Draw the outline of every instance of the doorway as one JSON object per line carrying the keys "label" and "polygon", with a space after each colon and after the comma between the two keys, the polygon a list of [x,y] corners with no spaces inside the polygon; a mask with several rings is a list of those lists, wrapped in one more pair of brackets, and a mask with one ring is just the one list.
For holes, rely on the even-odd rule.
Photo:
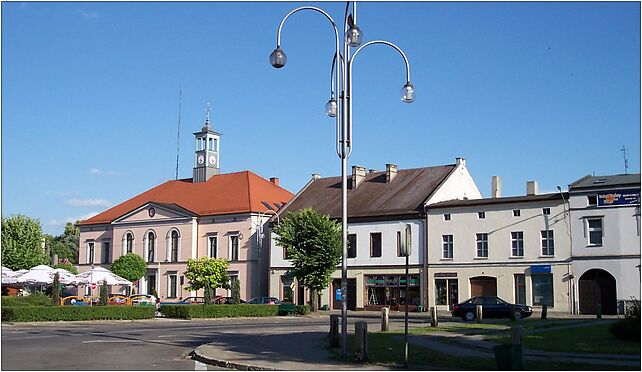
{"label": "doorway", "polygon": [[578,282],[579,300],[579,310],[581,314],[596,314],[598,304],[602,305],[602,313],[614,315],[617,311],[616,280],[611,274],[604,270],[600,269],[591,269],[584,273],[580,278]]}
{"label": "doorway", "polygon": [[470,278],[471,297],[482,296],[497,296],[497,283],[496,278],[484,276],[479,276],[477,277]]}
{"label": "doorway", "polygon": [[526,297],[525,278],[525,274],[516,274],[514,275],[515,297],[515,303],[518,304],[526,304]]}

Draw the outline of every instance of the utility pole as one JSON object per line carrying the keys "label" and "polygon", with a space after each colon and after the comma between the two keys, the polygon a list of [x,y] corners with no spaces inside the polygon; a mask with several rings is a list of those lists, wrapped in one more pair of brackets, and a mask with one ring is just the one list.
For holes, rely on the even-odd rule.
{"label": "utility pole", "polygon": [[627,148],[623,145],[621,149],[621,150],[623,153],[624,160],[625,174],[628,174],[628,159],[626,153]]}

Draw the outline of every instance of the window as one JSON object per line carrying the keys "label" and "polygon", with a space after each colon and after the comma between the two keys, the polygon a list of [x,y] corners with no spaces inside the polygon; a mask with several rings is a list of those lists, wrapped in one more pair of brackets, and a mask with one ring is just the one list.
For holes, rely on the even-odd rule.
{"label": "window", "polygon": [[93,264],[94,262],[94,242],[88,242],[88,252],[87,259],[89,264]]}
{"label": "window", "polygon": [[111,257],[110,242],[105,241],[101,243],[101,248],[102,258],[101,262],[104,263],[110,263],[111,261]]}
{"label": "window", "polygon": [[349,234],[348,237],[347,258],[356,258],[357,254],[357,239],[356,234]]}
{"label": "window", "polygon": [[525,278],[525,274],[514,274],[515,297],[515,303],[518,304],[526,304],[526,295]]}
{"label": "window", "polygon": [[133,241],[134,239],[133,234],[128,232],[126,236],[126,253],[133,253]]}
{"label": "window", "polygon": [[595,195],[588,195],[587,198],[587,206],[596,206],[597,204],[597,196]]}
{"label": "window", "polygon": [[239,260],[239,235],[233,235],[231,236],[230,237],[230,259],[231,261],[235,261]]}
{"label": "window", "polygon": [[381,233],[371,233],[370,236],[370,256],[373,257],[381,257],[382,253],[381,245],[382,241],[381,237]]}
{"label": "window", "polygon": [[208,239],[208,257],[213,258],[217,258],[217,236],[209,236]]}
{"label": "window", "polygon": [[521,210],[517,209],[515,210],[513,210],[513,216],[516,217],[520,217],[521,215]]}
{"label": "window", "polygon": [[173,263],[178,261],[178,255],[179,237],[178,232],[174,229],[171,233],[171,250],[170,255],[171,255],[170,259]]}
{"label": "window", "polygon": [[458,295],[458,279],[435,279],[435,295],[436,305],[447,305],[451,307],[459,302]]}
{"label": "window", "polygon": [[283,251],[283,258],[287,260],[288,259],[290,259],[290,255],[288,253],[287,247],[286,249],[284,246]]}
{"label": "window", "polygon": [[154,262],[155,258],[155,235],[154,233],[150,231],[147,235],[147,262]]}
{"label": "window", "polygon": [[210,151],[214,150],[213,149],[213,138],[208,138],[208,148],[206,148]]}
{"label": "window", "polygon": [[511,242],[512,248],[511,255],[514,257],[523,257],[524,253],[524,251],[523,232],[520,231],[516,232],[511,232]]}
{"label": "window", "polygon": [[553,308],[553,279],[552,274],[531,274],[532,285],[533,301],[533,305],[546,305]]}
{"label": "window", "polygon": [[477,257],[480,258],[487,258],[488,256],[488,234],[486,233],[478,233],[477,235],[476,233],[477,253]]}
{"label": "window", "polygon": [[442,235],[443,248],[442,257],[442,258],[447,259],[452,259],[453,257],[453,235]]}
{"label": "window", "polygon": [[177,296],[177,274],[178,273],[174,272],[168,274],[168,298],[176,298]]}
{"label": "window", "polygon": [[602,218],[586,218],[587,223],[588,239],[588,245],[595,246],[601,246],[603,242],[603,237]]}
{"label": "window", "polygon": [[543,215],[550,215],[550,208],[543,208],[542,211]]}
{"label": "window", "polygon": [[545,256],[553,256],[554,254],[554,235],[552,230],[543,230],[545,231],[541,231],[541,237],[542,255]]}
{"label": "window", "polygon": [[449,221],[451,220],[451,214],[448,213],[443,215],[444,216],[444,220]]}
{"label": "window", "polygon": [[485,219],[485,212],[478,212],[478,218],[481,219]]}
{"label": "window", "polygon": [[285,277],[287,276],[281,276],[282,290],[282,302],[287,303],[294,303],[294,293],[292,288],[293,280],[290,278]]}

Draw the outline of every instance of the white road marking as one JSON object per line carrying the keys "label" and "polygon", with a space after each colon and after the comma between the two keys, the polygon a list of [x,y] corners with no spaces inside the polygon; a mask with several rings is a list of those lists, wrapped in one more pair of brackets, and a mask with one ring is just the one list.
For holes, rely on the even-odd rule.
{"label": "white road marking", "polygon": [[83,344],[88,343],[138,343],[142,341],[140,340],[88,340],[86,341],[82,341]]}
{"label": "white road marking", "polygon": [[207,364],[205,364],[195,360],[195,366],[194,370],[197,371],[206,371],[207,369]]}

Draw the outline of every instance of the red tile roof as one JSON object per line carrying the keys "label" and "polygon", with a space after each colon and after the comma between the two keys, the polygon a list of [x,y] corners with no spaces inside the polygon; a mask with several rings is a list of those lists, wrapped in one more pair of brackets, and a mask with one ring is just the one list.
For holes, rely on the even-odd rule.
{"label": "red tile roof", "polygon": [[138,195],[97,215],[79,223],[79,225],[101,224],[110,223],[116,219],[150,202],[175,204],[200,216],[255,212],[263,212],[267,209],[263,201],[272,206],[274,210],[291,199],[294,194],[249,171],[223,174],[212,176],[207,182],[193,183],[191,178],[185,179],[168,181]]}

